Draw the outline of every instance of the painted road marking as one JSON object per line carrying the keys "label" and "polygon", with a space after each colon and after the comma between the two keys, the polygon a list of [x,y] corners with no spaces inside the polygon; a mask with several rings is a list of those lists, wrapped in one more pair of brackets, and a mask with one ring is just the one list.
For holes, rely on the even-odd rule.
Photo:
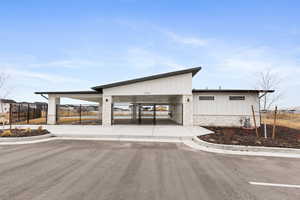
{"label": "painted road marking", "polygon": [[300,190],[300,185],[284,184],[267,183],[262,182],[249,182],[249,184],[256,185],[267,186],[278,187],[282,187],[295,188],[299,188]]}

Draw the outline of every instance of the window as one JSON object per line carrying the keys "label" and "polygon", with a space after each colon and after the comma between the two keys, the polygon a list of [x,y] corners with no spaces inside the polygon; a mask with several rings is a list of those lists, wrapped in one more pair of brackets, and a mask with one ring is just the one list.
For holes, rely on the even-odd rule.
{"label": "window", "polygon": [[199,100],[214,100],[214,96],[199,96]]}
{"label": "window", "polygon": [[229,100],[245,100],[245,96],[229,96]]}

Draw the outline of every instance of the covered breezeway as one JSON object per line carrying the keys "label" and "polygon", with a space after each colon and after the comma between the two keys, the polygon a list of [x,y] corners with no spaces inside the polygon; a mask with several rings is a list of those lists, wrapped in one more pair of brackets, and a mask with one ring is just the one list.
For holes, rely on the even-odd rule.
{"label": "covered breezeway", "polygon": [[[133,95],[129,96],[124,95],[120,96],[112,96],[111,106],[107,107],[111,112],[111,125],[183,125],[183,95]],[[59,124],[61,125],[66,124],[70,125],[74,124],[91,125],[102,125],[103,112],[105,112],[103,108],[103,101],[107,101],[106,100],[101,93],[94,91],[81,91],[75,92],[62,92],[40,93],[41,95],[46,94],[48,95],[48,124]],[[72,99],[84,101],[90,104],[61,104],[62,98]]]}
{"label": "covered breezeway", "polygon": [[182,125],[182,109],[182,96],[178,95],[138,95],[134,96],[112,96],[112,124],[124,124],[155,125]]}
{"label": "covered breezeway", "polygon": [[[47,124],[73,124],[96,125],[102,125],[102,93],[95,91],[72,91],[70,92],[39,92],[35,93],[41,95],[48,100],[48,107]],[[61,104],[62,97],[63,98],[83,101],[86,103],[80,104]],[[46,94],[48,97],[43,96]]]}

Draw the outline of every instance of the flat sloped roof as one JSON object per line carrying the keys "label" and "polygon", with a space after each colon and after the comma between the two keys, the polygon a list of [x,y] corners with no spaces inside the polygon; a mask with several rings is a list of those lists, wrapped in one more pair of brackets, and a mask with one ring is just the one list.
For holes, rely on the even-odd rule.
{"label": "flat sloped roof", "polygon": [[50,91],[48,92],[35,92],[35,94],[102,94],[102,91]]}
{"label": "flat sloped roof", "polygon": [[93,90],[102,91],[102,89],[107,88],[115,87],[125,85],[141,82],[145,81],[158,79],[160,78],[164,78],[172,76],[184,74],[188,73],[192,73],[192,76],[194,76],[197,72],[201,70],[201,67],[194,67],[196,68],[191,68],[182,70],[165,73],[149,76],[144,77],[140,78],[123,81],[107,84],[92,87]]}
{"label": "flat sloped roof", "polygon": [[3,103],[15,103],[17,102],[11,99],[0,99],[0,102]]}
{"label": "flat sloped roof", "polygon": [[275,91],[276,90],[265,90],[249,89],[193,89],[192,91],[193,93],[210,92],[227,92],[240,93],[238,92],[243,93],[257,93],[264,92],[271,93]]}

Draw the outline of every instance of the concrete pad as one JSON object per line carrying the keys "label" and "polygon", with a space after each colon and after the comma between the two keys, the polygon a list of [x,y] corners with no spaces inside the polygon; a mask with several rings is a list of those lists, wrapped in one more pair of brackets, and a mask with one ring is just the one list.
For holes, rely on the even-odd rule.
{"label": "concrete pad", "polygon": [[[43,127],[51,132],[54,136],[63,137],[104,137],[108,138],[122,137],[126,138],[127,137],[133,138],[134,137],[142,137],[161,138],[165,139],[174,138],[180,139],[185,138],[191,138],[195,136],[211,133],[213,133],[209,130],[198,126],[190,126],[168,125],[115,125],[111,126],[93,125],[43,125]],[[25,128],[36,128],[40,125],[15,125],[12,127]]]}

